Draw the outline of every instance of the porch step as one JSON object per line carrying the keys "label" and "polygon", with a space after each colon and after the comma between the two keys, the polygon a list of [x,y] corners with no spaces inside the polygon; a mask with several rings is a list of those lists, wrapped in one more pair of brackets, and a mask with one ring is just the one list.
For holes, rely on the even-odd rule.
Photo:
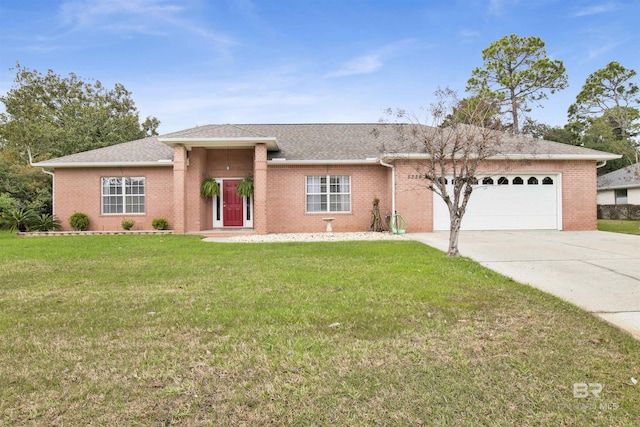
{"label": "porch step", "polygon": [[195,232],[191,232],[188,234],[194,234],[199,235],[203,237],[226,238],[240,236],[255,235],[256,231],[253,229],[246,229],[243,228],[239,229],[231,229],[209,230],[204,230]]}

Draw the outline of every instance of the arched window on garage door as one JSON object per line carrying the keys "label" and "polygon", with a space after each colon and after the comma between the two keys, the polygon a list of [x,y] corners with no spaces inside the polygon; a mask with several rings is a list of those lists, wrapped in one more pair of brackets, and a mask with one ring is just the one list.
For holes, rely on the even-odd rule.
{"label": "arched window on garage door", "polygon": [[549,177],[545,177],[544,179],[543,177],[542,184],[545,185],[552,185],[553,183],[553,179]]}
{"label": "arched window on garage door", "polygon": [[508,185],[509,183],[509,182],[508,178],[504,177],[500,177],[497,182],[498,185]]}
{"label": "arched window on garage door", "polygon": [[530,185],[538,185],[539,183],[538,179],[535,177],[529,177],[527,182],[529,186]]}
{"label": "arched window on garage door", "polygon": [[482,180],[482,184],[485,185],[492,185],[494,184],[494,180],[490,177],[486,177]]}
{"label": "arched window on garage door", "polygon": [[519,177],[515,177],[512,181],[513,185],[523,185],[524,183],[523,179],[522,178],[518,176]]}

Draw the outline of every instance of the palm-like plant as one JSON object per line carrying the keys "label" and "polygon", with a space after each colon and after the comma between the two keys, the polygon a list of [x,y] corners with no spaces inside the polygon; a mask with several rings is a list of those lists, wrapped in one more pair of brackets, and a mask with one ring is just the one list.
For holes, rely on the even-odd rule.
{"label": "palm-like plant", "polygon": [[4,230],[24,232],[29,231],[37,215],[35,211],[31,209],[19,208],[3,213],[0,217],[0,228]]}
{"label": "palm-like plant", "polygon": [[44,232],[57,230],[61,228],[61,224],[58,218],[54,215],[47,213],[34,216],[31,225],[31,230],[36,231],[44,231]]}

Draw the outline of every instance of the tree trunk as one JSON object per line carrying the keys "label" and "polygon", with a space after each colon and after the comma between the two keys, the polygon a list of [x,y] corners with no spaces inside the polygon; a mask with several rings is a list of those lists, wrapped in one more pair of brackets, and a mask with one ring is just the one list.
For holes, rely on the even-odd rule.
{"label": "tree trunk", "polygon": [[447,256],[456,257],[460,256],[458,248],[458,241],[461,223],[461,218],[451,214],[450,219],[450,224],[449,247],[447,252]]}
{"label": "tree trunk", "polygon": [[511,92],[511,105],[512,113],[513,125],[513,129],[512,129],[514,134],[519,134],[519,120],[517,106],[517,102],[515,99],[515,94],[513,89],[509,92]]}
{"label": "tree trunk", "polygon": [[389,227],[381,216],[379,210],[379,199],[376,197],[374,197],[373,208],[371,212],[372,216],[371,220],[370,231],[377,232],[389,231]]}

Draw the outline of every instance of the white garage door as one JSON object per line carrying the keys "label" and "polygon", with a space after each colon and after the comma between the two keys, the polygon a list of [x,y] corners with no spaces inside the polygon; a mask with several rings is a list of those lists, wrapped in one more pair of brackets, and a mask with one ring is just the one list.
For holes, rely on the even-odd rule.
{"label": "white garage door", "polygon": [[[505,230],[528,229],[558,229],[561,222],[561,211],[559,207],[560,175],[504,175],[486,176],[481,177],[470,198],[465,215],[462,220],[461,230]],[[450,225],[448,208],[440,196],[434,194],[434,230],[448,230]]]}

